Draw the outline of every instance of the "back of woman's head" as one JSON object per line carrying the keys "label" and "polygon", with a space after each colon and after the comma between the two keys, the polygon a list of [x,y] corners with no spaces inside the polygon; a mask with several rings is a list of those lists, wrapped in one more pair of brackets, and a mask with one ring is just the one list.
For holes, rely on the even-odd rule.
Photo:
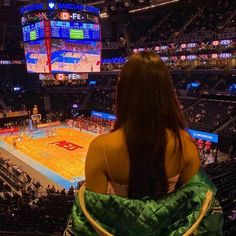
{"label": "back of woman's head", "polygon": [[166,129],[170,129],[174,135],[175,133],[176,141],[181,145],[179,130],[185,128],[183,117],[180,110],[178,101],[175,94],[167,67],[155,52],[141,52],[131,56],[127,63],[123,67],[117,83],[116,112],[117,118],[114,129],[123,128],[125,134],[126,142],[128,149],[130,165],[129,178],[129,185],[128,194],[130,198],[139,198],[145,196],[156,197],[158,193],[166,193],[168,189],[167,180],[165,172],[165,153],[167,140],[166,139]]}

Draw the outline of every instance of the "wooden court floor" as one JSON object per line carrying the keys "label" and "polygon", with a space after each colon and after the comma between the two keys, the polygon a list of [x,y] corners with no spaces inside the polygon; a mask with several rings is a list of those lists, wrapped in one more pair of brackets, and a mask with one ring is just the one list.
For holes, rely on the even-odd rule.
{"label": "wooden court floor", "polygon": [[[62,177],[68,180],[71,180],[77,177],[84,176],[84,171],[85,159],[90,142],[95,138],[95,135],[83,132],[70,128],[56,128],[54,136],[50,137],[31,137],[27,135],[23,136],[21,141],[16,140],[16,146],[17,150],[21,151],[29,157],[35,160],[55,172]],[[13,145],[13,139],[22,136],[9,136],[1,139],[10,145]]]}

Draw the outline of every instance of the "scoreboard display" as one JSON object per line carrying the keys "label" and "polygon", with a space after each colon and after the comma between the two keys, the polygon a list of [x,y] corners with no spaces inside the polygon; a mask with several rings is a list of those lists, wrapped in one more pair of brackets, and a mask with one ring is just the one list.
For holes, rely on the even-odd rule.
{"label": "scoreboard display", "polygon": [[23,40],[24,42],[38,40],[36,39],[41,39],[45,37],[44,30],[44,22],[42,21],[43,22],[39,22],[25,26],[23,28]]}
{"label": "scoreboard display", "polygon": [[53,2],[47,3],[39,3],[27,5],[21,9],[22,19],[22,28],[25,54],[27,69],[29,73],[76,73],[99,72],[100,70],[101,58],[101,29],[98,20],[99,10],[95,7],[78,4],[65,4]]}
{"label": "scoreboard display", "polygon": [[91,40],[96,41],[100,41],[100,26],[97,24],[86,23],[80,22],[71,22],[55,21],[51,21],[51,37],[54,38],[72,39]]}
{"label": "scoreboard display", "polygon": [[[50,35],[51,38],[74,39],[79,40],[79,39],[84,40],[100,41],[100,25],[96,24],[79,22],[54,21],[53,21],[50,21],[51,34]],[[45,26],[44,21],[43,21],[35,23],[31,24],[30,24],[23,27],[23,41],[25,42],[32,41],[45,38]]]}

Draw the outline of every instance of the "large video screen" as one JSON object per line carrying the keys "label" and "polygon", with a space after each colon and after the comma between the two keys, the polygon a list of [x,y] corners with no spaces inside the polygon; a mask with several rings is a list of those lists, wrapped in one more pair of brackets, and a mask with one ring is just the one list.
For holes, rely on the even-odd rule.
{"label": "large video screen", "polygon": [[69,73],[98,72],[100,71],[101,51],[100,25],[96,23],[89,23],[73,21],[62,21],[46,20],[23,26],[23,38],[25,49],[25,55],[28,73],[58,73],[63,72]]}
{"label": "large video screen", "polygon": [[71,72],[75,73],[82,72],[99,72],[100,68],[101,42],[97,41],[86,41],[84,40],[80,41],[74,40],[52,39],[51,42],[51,67],[52,73],[65,72]]}
{"label": "large video screen", "polygon": [[27,68],[27,71],[30,73],[49,73],[50,71],[49,69],[48,56],[45,45],[45,40],[34,40],[36,41],[28,42],[24,43],[25,56]]}

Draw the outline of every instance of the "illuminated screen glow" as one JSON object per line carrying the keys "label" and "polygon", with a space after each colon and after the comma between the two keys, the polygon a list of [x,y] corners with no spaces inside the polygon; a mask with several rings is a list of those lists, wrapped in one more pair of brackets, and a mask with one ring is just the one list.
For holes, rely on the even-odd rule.
{"label": "illuminated screen glow", "polygon": [[37,38],[36,30],[32,31],[30,31],[30,40],[36,40]]}
{"label": "illuminated screen glow", "polygon": [[84,39],[84,31],[83,30],[71,29],[70,32],[70,39]]}
{"label": "illuminated screen glow", "polygon": [[82,39],[100,41],[100,26],[97,24],[79,22],[75,22],[69,21],[71,22],[55,21],[51,21],[51,37],[54,38],[73,39]]}
{"label": "illuminated screen glow", "polygon": [[75,73],[82,72],[100,72],[100,62],[101,46],[101,42],[81,41],[74,40],[52,39],[51,56],[52,73],[71,72]]}
{"label": "illuminated screen glow", "polygon": [[96,23],[89,23],[74,21],[64,21],[46,20],[23,26],[23,35],[25,51],[25,55],[27,67],[27,71],[30,73],[78,73],[99,72],[101,63],[101,48],[100,29],[100,25]]}
{"label": "illuminated screen glow", "polygon": [[36,40],[32,42],[28,42],[24,44],[25,58],[26,59],[27,71],[30,73],[49,73],[49,67],[47,61],[47,53],[45,45],[45,40]]}
{"label": "illuminated screen glow", "polygon": [[38,23],[31,24],[23,27],[23,41],[26,42],[30,41],[35,40],[41,39],[45,37],[44,30],[44,22],[36,22]]}

